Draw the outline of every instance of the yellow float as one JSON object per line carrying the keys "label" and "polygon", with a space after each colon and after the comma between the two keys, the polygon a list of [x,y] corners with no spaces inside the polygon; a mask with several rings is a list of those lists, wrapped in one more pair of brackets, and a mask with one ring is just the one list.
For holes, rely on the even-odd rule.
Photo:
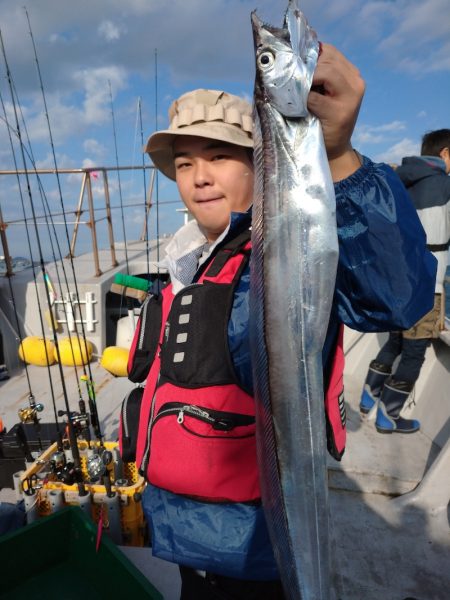
{"label": "yellow float", "polygon": [[[74,366],[72,365],[80,366],[88,363],[91,359],[93,351],[92,343],[76,336],[73,336],[69,338],[62,338],[58,343],[60,359],[61,364],[68,366]],[[54,353],[55,360],[58,360],[56,347]]]}
{"label": "yellow float", "polygon": [[48,339],[35,336],[30,336],[23,339],[19,347],[18,354],[21,360],[29,364],[40,366],[45,366],[53,364],[55,362],[54,353],[54,344]]}
{"label": "yellow float", "polygon": [[106,347],[101,358],[100,365],[112,374],[118,377],[127,377],[127,366],[129,354],[129,349],[124,348],[117,346]]}

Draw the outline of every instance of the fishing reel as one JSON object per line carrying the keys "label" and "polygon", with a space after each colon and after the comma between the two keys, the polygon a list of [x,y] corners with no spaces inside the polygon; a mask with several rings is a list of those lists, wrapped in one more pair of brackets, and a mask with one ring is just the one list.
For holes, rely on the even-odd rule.
{"label": "fishing reel", "polygon": [[89,428],[90,424],[89,415],[85,412],[81,412],[58,410],[58,417],[67,416],[70,420],[74,428],[75,434],[78,437],[82,437],[86,435],[86,432],[89,432]]}
{"label": "fishing reel", "polygon": [[95,454],[88,458],[87,463],[87,470],[89,477],[92,482],[96,482],[100,480],[105,476],[109,478],[109,471],[108,467],[113,461],[113,456],[112,452],[104,449],[102,453]]}
{"label": "fishing reel", "polygon": [[18,415],[21,422],[25,424],[36,423],[38,418],[37,413],[42,412],[44,408],[43,404],[35,402],[33,397],[31,395],[29,398],[29,406],[18,410]]}
{"label": "fishing reel", "polygon": [[25,478],[22,483],[22,489],[23,493],[27,496],[31,496],[35,495],[37,491],[43,487],[42,482],[38,478],[36,474],[34,474],[29,477]]}
{"label": "fishing reel", "polygon": [[58,480],[63,482],[64,484],[71,485],[76,482],[76,473],[74,463],[67,460],[65,453],[62,451],[58,450],[51,456],[50,461],[50,469],[53,474]]}

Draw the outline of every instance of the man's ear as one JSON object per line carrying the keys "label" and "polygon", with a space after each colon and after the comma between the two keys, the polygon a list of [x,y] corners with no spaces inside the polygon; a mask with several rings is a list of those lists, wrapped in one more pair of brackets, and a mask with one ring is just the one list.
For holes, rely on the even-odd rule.
{"label": "man's ear", "polygon": [[446,167],[446,173],[449,174],[450,170],[450,151],[449,147],[444,147],[440,152],[439,154],[441,159],[445,161]]}

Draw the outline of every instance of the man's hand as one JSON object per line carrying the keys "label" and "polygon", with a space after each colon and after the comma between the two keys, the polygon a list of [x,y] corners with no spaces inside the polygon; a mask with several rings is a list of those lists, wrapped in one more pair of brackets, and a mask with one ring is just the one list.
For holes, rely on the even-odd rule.
{"label": "man's hand", "polygon": [[308,109],[319,118],[321,122],[330,167],[334,182],[341,180],[355,172],[360,167],[360,162],[351,145],[351,138],[365,90],[365,84],[357,68],[344,57],[336,48],[328,44],[322,44],[322,51],[319,57],[312,83],[313,87],[308,98]]}

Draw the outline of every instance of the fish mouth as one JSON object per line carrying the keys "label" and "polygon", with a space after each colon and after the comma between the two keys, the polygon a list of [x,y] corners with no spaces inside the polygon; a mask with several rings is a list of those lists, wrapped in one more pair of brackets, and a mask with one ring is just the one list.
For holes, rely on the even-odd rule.
{"label": "fish mouth", "polygon": [[263,23],[254,10],[251,14],[251,18],[254,40],[256,68],[254,94],[255,105],[265,105],[274,109],[285,118],[304,118],[308,116],[307,101],[312,82],[314,72],[317,62],[319,46],[316,33],[309,25],[305,17],[298,6],[298,0],[289,0],[285,14],[283,29]]}
{"label": "fish mouth", "polygon": [[[288,0],[288,5],[284,15],[284,19],[282,27],[277,27],[263,21],[258,16],[255,9],[251,14],[251,19],[255,49],[261,48],[264,44],[269,45],[267,34],[272,35],[280,41],[288,44],[301,60],[305,61],[307,46],[312,43],[318,44],[316,34],[309,26],[303,14],[298,5],[298,0]],[[302,40],[307,37],[307,44]]]}
{"label": "fish mouth", "polygon": [[[271,48],[272,36],[289,44],[289,33],[286,28],[282,29],[265,22],[259,18],[255,9],[251,14],[251,21],[253,34],[255,53],[255,59],[257,60],[259,53]],[[256,68],[255,91],[254,97],[256,102],[266,102],[267,98],[263,83],[258,75],[258,68]]]}
{"label": "fish mouth", "polygon": [[257,48],[261,47],[266,43],[264,39],[264,30],[269,32],[276,37],[287,42],[290,41],[289,31],[286,25],[287,13],[284,21],[283,28],[279,28],[261,20],[258,16],[255,9],[251,14],[251,20],[253,32],[255,47]]}

